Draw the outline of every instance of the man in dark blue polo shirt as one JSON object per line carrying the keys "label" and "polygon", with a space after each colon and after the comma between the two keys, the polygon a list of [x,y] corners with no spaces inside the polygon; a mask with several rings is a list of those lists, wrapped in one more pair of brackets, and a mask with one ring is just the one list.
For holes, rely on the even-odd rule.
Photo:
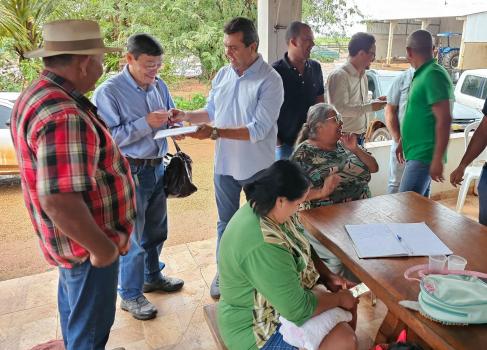
{"label": "man in dark blue polo shirt", "polygon": [[283,58],[273,63],[273,66],[280,75],[283,81],[284,91],[284,103],[282,104],[278,121],[278,133],[276,149],[276,159],[288,159],[293,151],[295,142],[299,132],[306,119],[307,113],[310,106],[320,102],[324,102],[324,86],[322,73],[320,64],[313,60],[309,59],[311,50],[314,45],[314,37],[311,29],[307,24],[296,21],[290,24],[286,33],[286,40],[288,49]]}

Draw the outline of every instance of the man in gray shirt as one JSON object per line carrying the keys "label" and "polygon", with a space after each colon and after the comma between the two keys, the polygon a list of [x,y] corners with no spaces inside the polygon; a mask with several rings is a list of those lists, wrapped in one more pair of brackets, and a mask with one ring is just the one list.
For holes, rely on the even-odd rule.
{"label": "man in gray shirt", "polygon": [[400,128],[401,123],[405,114],[407,104],[409,89],[414,73],[414,68],[410,67],[395,79],[391,87],[387,96],[387,104],[385,108],[385,119],[386,125],[392,137],[393,143],[391,146],[389,169],[388,193],[397,193],[398,191],[405,165],[398,162],[396,155],[396,149],[401,137]]}

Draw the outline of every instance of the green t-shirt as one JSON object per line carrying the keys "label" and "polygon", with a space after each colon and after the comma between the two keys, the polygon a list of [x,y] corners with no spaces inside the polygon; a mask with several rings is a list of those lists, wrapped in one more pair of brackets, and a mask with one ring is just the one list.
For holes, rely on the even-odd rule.
{"label": "green t-shirt", "polygon": [[268,219],[257,216],[248,203],[236,212],[230,221],[221,240],[219,249],[220,297],[217,310],[217,322],[220,333],[227,347],[233,350],[260,349],[276,330],[279,323],[279,315],[296,324],[301,325],[311,317],[317,306],[317,299],[309,289],[315,285],[319,276],[312,262],[309,243],[303,233],[296,215],[282,225],[275,224]]}
{"label": "green t-shirt", "polygon": [[432,110],[432,106],[440,101],[453,99],[453,88],[451,80],[446,70],[433,59],[423,64],[415,73],[410,88],[404,121],[401,129],[403,150],[406,160],[419,160],[427,163],[431,163],[433,156],[435,144],[435,134],[436,120]]}

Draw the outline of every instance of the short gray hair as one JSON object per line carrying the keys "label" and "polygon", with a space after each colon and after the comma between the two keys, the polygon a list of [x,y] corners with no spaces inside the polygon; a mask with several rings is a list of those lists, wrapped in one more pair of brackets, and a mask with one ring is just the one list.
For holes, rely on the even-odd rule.
{"label": "short gray hair", "polygon": [[296,144],[299,144],[308,139],[316,139],[316,130],[319,123],[323,123],[327,120],[329,112],[334,111],[336,114],[336,109],[332,105],[324,103],[319,103],[310,107],[307,114],[307,121],[303,125],[297,139]]}
{"label": "short gray hair", "polygon": [[406,47],[409,48],[423,56],[428,56],[432,55],[433,46],[433,39],[431,33],[425,30],[421,29],[415,31],[408,36],[406,44]]}

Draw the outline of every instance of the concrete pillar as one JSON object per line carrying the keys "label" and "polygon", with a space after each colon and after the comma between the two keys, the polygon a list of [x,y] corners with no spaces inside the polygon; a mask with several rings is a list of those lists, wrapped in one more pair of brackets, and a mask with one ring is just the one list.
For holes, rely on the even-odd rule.
{"label": "concrete pillar", "polygon": [[390,21],[389,31],[388,42],[386,60],[386,64],[389,65],[391,64],[392,58],[392,53],[393,39],[393,35],[394,29],[397,25],[398,22],[396,21]]}
{"label": "concrete pillar", "polygon": [[431,24],[431,20],[427,19],[425,19],[421,21],[421,29],[426,30],[427,30],[428,26]]}
{"label": "concrete pillar", "polygon": [[289,23],[296,20],[301,20],[302,12],[302,0],[258,0],[257,8],[258,14],[257,21],[259,38],[260,42],[258,51],[261,53],[265,61],[271,63],[282,57],[286,50],[285,35]]}
{"label": "concrete pillar", "polygon": [[463,20],[463,28],[462,32],[460,48],[459,55],[459,59],[457,69],[460,70],[464,70],[464,66],[465,46],[465,39],[464,41],[467,25],[467,18],[466,16],[464,17],[458,17],[457,20]]}

